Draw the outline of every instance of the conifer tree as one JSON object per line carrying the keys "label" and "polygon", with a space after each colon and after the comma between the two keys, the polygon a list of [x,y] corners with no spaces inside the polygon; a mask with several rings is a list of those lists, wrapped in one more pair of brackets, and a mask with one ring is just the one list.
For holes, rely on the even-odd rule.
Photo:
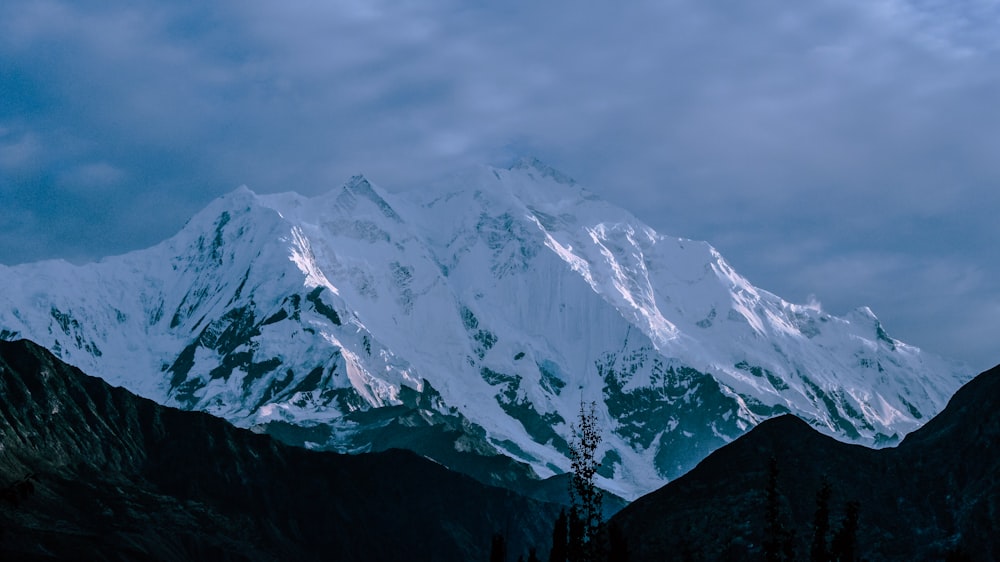
{"label": "conifer tree", "polygon": [[562,509],[554,525],[552,542],[553,542],[549,557],[549,562],[567,562],[568,526],[568,522],[566,510]]}
{"label": "conifer tree", "polygon": [[830,554],[828,545],[829,519],[829,502],[832,492],[831,486],[828,480],[824,478],[816,497],[816,510],[813,525],[813,535],[810,553],[810,562],[829,562],[830,558]]}
{"label": "conifer tree", "polygon": [[795,533],[787,528],[782,521],[780,505],[780,496],[777,485],[779,472],[776,458],[772,456],[769,461],[768,476],[768,482],[766,490],[766,504],[764,538],[762,542],[763,552],[765,562],[789,562],[795,558],[794,546],[795,538]]}
{"label": "conifer tree", "polygon": [[628,562],[629,558],[628,546],[623,533],[620,527],[617,523],[612,523],[608,528],[608,553],[607,562]]}
{"label": "conifer tree", "polygon": [[[35,484],[36,478],[34,474],[30,474],[17,481],[0,489],[0,502],[7,503],[15,508],[19,507],[20,503],[35,493]],[[4,533],[4,529],[0,526],[0,539]]]}
{"label": "conifer tree", "polygon": [[573,439],[570,445],[570,456],[573,473],[570,490],[572,504],[569,520],[569,538],[568,559],[572,562],[590,562],[599,560],[602,556],[600,536],[602,525],[602,506],[603,492],[593,483],[600,464],[596,457],[601,438],[596,412],[596,401],[587,405],[581,400],[578,424],[572,427]]}
{"label": "conifer tree", "polygon": [[490,562],[506,562],[506,544],[505,537],[499,533],[495,533],[492,538],[490,557]]}
{"label": "conifer tree", "polygon": [[571,507],[568,516],[568,537],[566,553],[568,562],[585,562],[585,545],[583,519],[580,515],[579,508],[575,505]]}
{"label": "conifer tree", "polygon": [[17,481],[0,489],[0,500],[13,506],[18,507],[20,503],[30,496],[35,493],[35,484],[36,478],[34,474],[30,474]]}
{"label": "conifer tree", "polygon": [[858,558],[856,542],[856,537],[859,523],[860,505],[858,501],[851,501],[846,504],[845,515],[840,527],[834,537],[831,544],[831,559],[835,562],[856,562]]}
{"label": "conifer tree", "polygon": [[945,562],[973,562],[972,557],[964,550],[960,547],[955,547],[948,551],[946,555]]}
{"label": "conifer tree", "polygon": [[782,528],[780,520],[780,508],[777,488],[778,468],[776,459],[772,456],[769,463],[768,480],[766,491],[765,536],[762,544],[765,562],[781,562],[781,540]]}

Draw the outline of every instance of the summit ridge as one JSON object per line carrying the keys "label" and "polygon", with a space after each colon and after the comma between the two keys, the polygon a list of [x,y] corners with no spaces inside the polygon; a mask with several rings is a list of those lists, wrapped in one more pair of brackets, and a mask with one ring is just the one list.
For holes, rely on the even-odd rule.
{"label": "summit ridge", "polygon": [[[208,412],[307,447],[351,452],[405,445],[450,466],[478,464],[468,459],[503,455],[546,477],[569,470],[568,441],[581,400],[596,403],[603,428],[601,485],[629,499],[652,490],[767,418],[790,412],[832,436],[867,445],[893,444],[937,412],[968,375],[963,367],[891,338],[872,313],[835,317],[816,306],[789,303],[742,278],[708,243],[666,236],[535,160],[506,169],[484,168],[433,188],[391,194],[359,175],[326,194],[310,198],[293,193],[258,195],[243,187],[211,203],[172,238],[150,248],[80,266],[53,261],[0,268],[0,339],[31,338],[73,365],[163,404]],[[493,467],[475,473],[482,479],[502,479]]]}

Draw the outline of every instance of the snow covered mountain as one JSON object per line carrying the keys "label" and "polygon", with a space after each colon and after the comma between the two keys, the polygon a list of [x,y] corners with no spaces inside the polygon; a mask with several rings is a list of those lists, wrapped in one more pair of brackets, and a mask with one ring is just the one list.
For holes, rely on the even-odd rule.
{"label": "snow covered mountain", "polygon": [[867,307],[837,318],[813,306],[791,304],[748,283],[707,243],[664,236],[535,160],[507,169],[484,168],[437,187],[391,196],[359,176],[325,195],[309,199],[297,194],[257,195],[243,187],[208,205],[175,236],[154,247],[78,267],[58,260],[0,268],[0,339],[31,338],[76,367],[166,405],[203,410],[308,447],[352,451],[407,446],[461,470],[498,453],[527,464],[542,478],[567,470],[571,426],[583,401],[596,403],[604,428],[602,485],[630,499],[655,488],[768,417],[789,411],[841,439],[872,445],[889,445],[939,411],[968,375],[966,369],[891,338]]}

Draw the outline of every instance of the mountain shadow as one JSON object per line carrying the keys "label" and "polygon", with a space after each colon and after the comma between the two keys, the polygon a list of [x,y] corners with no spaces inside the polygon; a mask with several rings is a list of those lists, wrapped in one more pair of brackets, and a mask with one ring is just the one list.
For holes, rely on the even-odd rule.
{"label": "mountain shadow", "polygon": [[0,559],[49,560],[448,560],[461,561],[485,558],[493,533],[504,533],[511,553],[526,552],[530,546],[546,551],[558,506],[524,498],[511,491],[487,486],[412,453],[398,450],[358,455],[314,452],[280,443],[267,436],[240,429],[210,415],[159,406],[62,363],[43,348],[24,340],[0,343],[0,498],[0,525]]}
{"label": "mountain shadow", "polygon": [[1000,442],[1000,366],[983,373],[960,389],[941,413],[894,448],[878,450],[842,443],[823,435],[790,414],[764,422],[739,439],[713,453],[689,473],[626,507],[612,521],[622,528],[634,560],[766,560],[768,488],[772,460],[777,468],[778,526],[795,534],[786,534],[789,552],[798,560],[810,560],[817,495],[824,481],[830,483],[828,545],[846,517],[848,503],[857,501],[860,506],[854,558],[871,561],[1000,560]]}

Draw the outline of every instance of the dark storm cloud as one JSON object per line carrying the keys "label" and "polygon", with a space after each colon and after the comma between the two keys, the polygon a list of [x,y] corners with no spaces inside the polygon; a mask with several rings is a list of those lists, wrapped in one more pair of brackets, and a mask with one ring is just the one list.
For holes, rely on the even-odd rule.
{"label": "dark storm cloud", "polygon": [[0,6],[0,198],[0,263],[56,257],[80,261],[150,245],[170,235],[209,200],[244,183],[258,191],[323,192],[361,171],[389,189],[412,188],[467,165],[502,162],[523,152],[537,155],[664,232],[712,241],[753,282],[794,301],[814,295],[834,314],[869,304],[897,338],[986,367],[1000,359],[993,348],[1000,325],[995,211],[1000,208],[1000,131],[997,2],[905,0],[726,3],[679,1],[587,6],[566,2],[512,2],[479,7],[465,2],[326,2],[104,3],[13,0]]}

